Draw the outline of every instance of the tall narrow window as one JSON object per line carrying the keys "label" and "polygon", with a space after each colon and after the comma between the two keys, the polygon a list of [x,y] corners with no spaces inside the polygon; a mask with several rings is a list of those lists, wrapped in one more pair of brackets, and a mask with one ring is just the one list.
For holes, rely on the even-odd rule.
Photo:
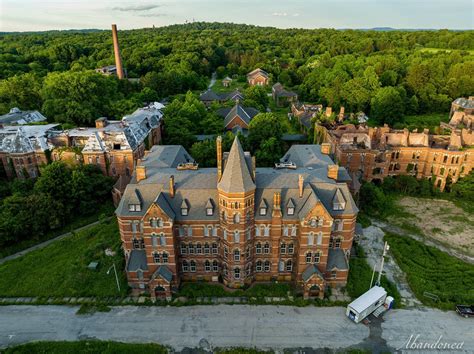
{"label": "tall narrow window", "polygon": [[210,272],[211,270],[211,264],[209,260],[206,260],[205,262],[204,269],[205,267],[205,272]]}
{"label": "tall narrow window", "polygon": [[283,242],[280,246],[280,253],[282,254],[286,254],[286,244],[284,243]]}
{"label": "tall narrow window", "polygon": [[265,243],[264,246],[264,254],[269,254],[270,252],[270,247],[269,243]]}
{"label": "tall narrow window", "polygon": [[154,251],[153,256],[154,263],[160,263],[160,254],[156,252],[155,253]]}
{"label": "tall narrow window", "polygon": [[314,255],[314,263],[319,263],[320,261],[320,252],[316,252]]}
{"label": "tall narrow window", "polygon": [[213,243],[212,246],[212,254],[217,254],[218,252],[218,247],[217,243]]}
{"label": "tall narrow window", "polygon": [[321,245],[322,243],[322,239],[323,237],[322,232],[319,232],[317,235],[317,245]]}
{"label": "tall narrow window", "polygon": [[240,279],[240,268],[235,268],[234,271],[234,279]]}
{"label": "tall narrow window", "polygon": [[193,260],[191,260],[190,263],[190,271],[192,272],[196,272],[196,262]]}
{"label": "tall narrow window", "polygon": [[270,260],[269,262],[268,260],[264,262],[264,271],[266,272],[270,272],[271,268]]}
{"label": "tall narrow window", "polygon": [[313,253],[309,252],[307,253],[306,254],[306,263],[311,263],[312,259],[312,254]]}
{"label": "tall narrow window", "polygon": [[213,272],[218,272],[219,268],[217,260],[214,260],[213,263]]}
{"label": "tall narrow window", "polygon": [[235,251],[234,249],[234,261],[240,261],[240,250],[236,249]]}
{"label": "tall narrow window", "polygon": [[288,246],[288,254],[293,254],[294,252],[294,247],[293,243],[290,243]]}
{"label": "tall narrow window", "polygon": [[262,247],[261,243],[257,243],[255,248],[256,250],[256,254],[261,254],[262,252]]}
{"label": "tall narrow window", "polygon": [[168,262],[169,257],[167,253],[163,253],[162,256],[162,263],[167,264]]}

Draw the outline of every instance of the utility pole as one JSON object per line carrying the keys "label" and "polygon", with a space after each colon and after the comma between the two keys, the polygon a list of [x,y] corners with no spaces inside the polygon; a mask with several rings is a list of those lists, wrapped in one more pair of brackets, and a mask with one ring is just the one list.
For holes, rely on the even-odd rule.
{"label": "utility pole", "polygon": [[114,262],[113,264],[108,270],[106,274],[108,275],[109,274],[111,269],[113,268],[114,270],[116,282],[119,293],[120,293],[120,286],[117,272],[116,267]]}
{"label": "utility pole", "polygon": [[378,286],[380,286],[381,278],[383,270],[384,264],[384,259],[390,247],[389,248],[388,242],[385,242],[384,247],[381,263],[380,270],[376,284]]}

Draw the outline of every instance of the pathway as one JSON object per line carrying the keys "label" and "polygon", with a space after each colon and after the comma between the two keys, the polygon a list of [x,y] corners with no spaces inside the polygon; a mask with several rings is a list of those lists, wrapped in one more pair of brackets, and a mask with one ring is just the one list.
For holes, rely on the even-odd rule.
{"label": "pathway", "polygon": [[[53,238],[30,247],[14,254],[8,256],[4,258],[0,259],[0,265],[6,262],[20,257],[26,255],[26,254],[36,250],[41,249],[57,241],[69,236],[74,232],[75,233],[85,229],[98,224],[102,221],[99,220],[90,224],[80,227],[69,232],[65,233]],[[108,220],[112,217],[109,217],[104,220]]]}
{"label": "pathway", "polygon": [[207,349],[238,346],[280,350],[291,348],[309,353],[318,348],[338,349],[351,348],[389,352],[403,347],[412,335],[419,335],[418,341],[434,342],[442,335],[442,342],[457,343],[464,341],[460,352],[472,353],[474,349],[474,321],[462,318],[453,311],[447,312],[431,309],[392,310],[385,314],[383,320],[373,320],[370,327],[354,323],[345,316],[345,309],[340,307],[312,307],[227,305],[176,307],[151,307],[139,306],[115,307],[109,312],[98,312],[87,315],[76,315],[77,306],[0,306],[0,348],[38,340],[70,340],[91,339],[146,343],[154,342],[170,346],[175,350],[185,352],[186,348],[199,348]]}
{"label": "pathway", "polygon": [[217,73],[215,72],[213,72],[211,76],[211,80],[210,83],[208,87],[208,89],[211,89],[214,85],[216,83],[217,77]]}

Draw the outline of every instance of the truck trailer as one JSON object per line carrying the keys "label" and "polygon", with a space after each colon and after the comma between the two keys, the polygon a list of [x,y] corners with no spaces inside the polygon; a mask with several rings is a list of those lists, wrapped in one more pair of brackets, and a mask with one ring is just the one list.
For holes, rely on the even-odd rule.
{"label": "truck trailer", "polygon": [[352,320],[357,323],[358,323],[375,311],[378,307],[383,306],[387,296],[387,293],[383,287],[378,286],[374,286],[365,293],[355,300],[349,304],[346,310],[346,315]]}

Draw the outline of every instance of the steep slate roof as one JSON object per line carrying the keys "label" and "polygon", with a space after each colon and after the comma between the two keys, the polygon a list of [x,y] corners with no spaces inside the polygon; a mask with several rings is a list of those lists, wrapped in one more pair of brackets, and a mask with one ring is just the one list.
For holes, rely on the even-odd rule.
{"label": "steep slate roof", "polygon": [[329,249],[327,265],[327,270],[331,270],[335,269],[342,270],[346,270],[349,268],[347,262],[347,260],[342,249],[338,248],[340,249]]}
{"label": "steep slate roof", "polygon": [[44,151],[53,147],[48,141],[48,136],[57,132],[54,128],[58,126],[58,124],[49,124],[47,125],[34,125],[30,126],[26,125],[20,126],[6,126],[0,129],[0,152],[13,153],[25,153],[37,151]]}
{"label": "steep slate roof", "polygon": [[306,282],[310,279],[311,279],[313,275],[316,275],[322,279],[324,278],[322,274],[319,270],[315,264],[309,264],[306,269],[303,271],[302,276],[303,281]]}
{"label": "steep slate roof", "polygon": [[46,117],[43,116],[40,112],[36,111],[21,111],[18,107],[13,107],[8,114],[0,115],[0,124],[15,124],[22,125],[30,123],[37,122],[46,121]]}
{"label": "steep slate roof", "polygon": [[217,114],[224,117],[224,126],[226,126],[237,116],[241,118],[248,126],[252,118],[260,112],[258,110],[252,107],[244,107],[238,102],[231,108],[224,108],[217,111]]}
{"label": "steep slate roof", "polygon": [[218,185],[218,189],[228,193],[241,193],[254,190],[256,186],[252,179],[245,157],[243,149],[237,136],[234,141],[227,159],[222,177]]}
{"label": "steep slate roof", "polygon": [[208,90],[201,94],[200,96],[200,100],[203,101],[218,101],[222,99],[222,97],[216,93],[211,89],[208,89]]}
{"label": "steep slate roof", "polygon": [[148,269],[145,250],[132,250],[129,257],[127,267],[127,271],[136,271],[140,269],[143,270],[148,270]]}
{"label": "steep slate roof", "polygon": [[160,277],[165,280],[169,283],[171,282],[173,275],[171,271],[167,266],[163,265],[160,265],[155,272],[152,277],[152,280],[159,276]]}

